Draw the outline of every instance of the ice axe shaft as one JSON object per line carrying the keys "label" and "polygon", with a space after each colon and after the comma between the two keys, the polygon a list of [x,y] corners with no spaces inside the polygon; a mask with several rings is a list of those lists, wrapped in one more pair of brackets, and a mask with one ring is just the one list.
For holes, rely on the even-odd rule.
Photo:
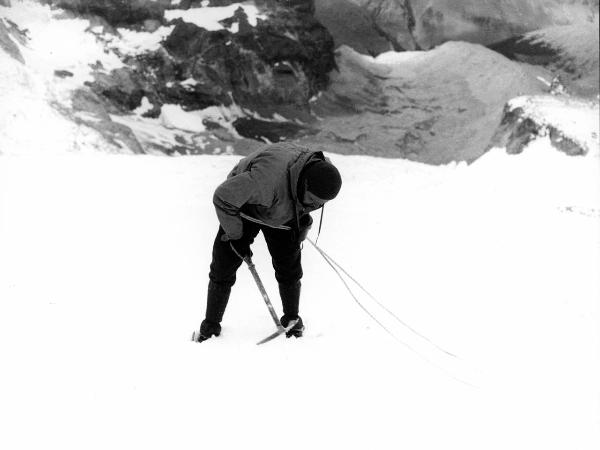
{"label": "ice axe shaft", "polygon": [[278,328],[282,327],[278,317],[274,308],[269,298],[265,288],[259,276],[254,264],[249,256],[242,258],[247,265],[254,279],[265,302],[268,308],[272,318]]}
{"label": "ice axe shaft", "polygon": [[287,327],[283,327],[270,300],[256,269],[250,257],[241,258],[246,262],[253,277],[269,310],[270,314],[278,330],[256,344],[260,345],[269,341],[287,332],[296,325],[299,319],[291,320]]}
{"label": "ice axe shaft", "polygon": [[259,345],[267,342],[287,332],[296,325],[299,319],[297,319],[290,321],[287,327],[283,327],[270,300],[265,288],[252,261],[250,256],[242,256],[235,248],[231,243],[230,246],[236,255],[242,259],[247,265],[252,275],[267,306],[270,314],[278,330],[256,344]]}

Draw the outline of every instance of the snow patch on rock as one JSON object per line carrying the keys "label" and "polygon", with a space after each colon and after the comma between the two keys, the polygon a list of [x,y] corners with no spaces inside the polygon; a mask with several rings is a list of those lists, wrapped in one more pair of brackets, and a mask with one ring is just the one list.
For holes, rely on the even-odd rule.
{"label": "snow patch on rock", "polygon": [[232,17],[238,8],[243,9],[248,18],[248,23],[252,26],[257,26],[257,19],[266,19],[265,15],[261,14],[255,5],[246,3],[235,3],[227,6],[217,7],[212,7],[192,8],[188,10],[173,10],[165,11],[165,18],[168,20],[182,19],[186,22],[194,24],[209,31],[214,31],[226,28],[219,21]]}
{"label": "snow patch on rock", "polygon": [[107,47],[111,49],[117,50],[122,54],[133,55],[137,55],[157,50],[161,47],[161,43],[170,35],[174,27],[160,27],[153,32],[144,32],[136,31],[126,28],[118,28],[119,37],[112,35],[106,35],[105,38],[108,43]]}

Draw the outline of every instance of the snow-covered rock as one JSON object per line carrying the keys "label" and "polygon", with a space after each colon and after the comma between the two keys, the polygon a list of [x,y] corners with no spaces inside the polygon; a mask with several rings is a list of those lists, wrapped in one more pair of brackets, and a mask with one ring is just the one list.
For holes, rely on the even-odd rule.
{"label": "snow-covered rock", "polygon": [[600,118],[598,102],[586,102],[562,96],[546,96],[521,97],[513,99],[506,105],[502,121],[492,141],[492,146],[507,148],[508,153],[515,154],[521,153],[533,140],[543,137],[548,137],[553,147],[569,155],[580,156],[584,155],[600,157]]}

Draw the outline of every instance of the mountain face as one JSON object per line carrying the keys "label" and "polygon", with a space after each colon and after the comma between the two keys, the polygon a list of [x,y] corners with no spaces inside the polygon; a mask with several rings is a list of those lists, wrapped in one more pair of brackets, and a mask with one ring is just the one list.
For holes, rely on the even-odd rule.
{"label": "mountain face", "polygon": [[[232,9],[232,15],[223,19],[219,29],[207,29],[185,18],[166,18],[165,11],[173,8],[163,2],[144,7],[148,2],[139,1],[131,3],[105,0],[94,0],[85,3],[59,0],[62,6],[82,12],[99,14],[112,28],[134,20],[138,26],[168,26],[172,29],[158,50],[124,58],[126,66],[107,73],[99,69],[90,87],[93,92],[109,100],[121,111],[131,111],[140,106],[143,98],[147,98],[153,107],[144,114],[148,117],[159,117],[164,104],[178,104],[186,110],[198,110],[221,105],[248,109],[262,117],[269,117],[276,113],[292,121],[309,117],[309,99],[327,86],[330,71],[334,68],[333,41],[326,29],[313,18],[311,2],[256,2],[257,7],[264,15],[253,24],[243,8]],[[240,117],[234,124],[237,134],[254,139],[264,136],[276,140],[302,132],[303,128],[292,122],[286,125],[271,123],[252,117]],[[194,1],[177,5],[178,11],[203,11]],[[210,4],[215,8],[224,8],[236,2],[220,1]]]}
{"label": "mountain face", "polygon": [[[289,1],[267,0],[239,3],[229,0],[85,0],[53,0],[4,2],[0,7],[0,50],[5,70],[0,76],[0,103],[4,117],[20,117],[22,121],[1,120],[0,129],[23,130],[27,124],[26,96],[47,118],[46,123],[61,124],[48,131],[60,141],[74,126],[86,131],[79,134],[96,142],[103,138],[115,152],[183,154],[229,153],[248,154],[264,143],[291,140],[330,152],[409,159],[432,164],[443,164],[453,161],[475,161],[496,141],[519,139],[523,132],[518,126],[521,116],[505,110],[506,103],[516,96],[558,94],[558,103],[570,93],[594,98],[598,91],[598,21],[589,19],[588,11],[597,11],[597,2],[508,2],[373,0]],[[430,50],[419,50],[451,36],[466,36],[465,29],[474,41],[512,36],[486,47],[477,43],[445,42]],[[443,25],[439,28],[425,28],[423,18],[429,15]],[[8,70],[10,64],[16,78],[31,80],[15,89]],[[535,26],[559,21],[576,23],[539,29]],[[334,49],[342,37],[350,43]],[[503,131],[495,133],[504,116]],[[508,29],[522,32],[510,35]]]}
{"label": "mountain face", "polygon": [[444,164],[454,161],[473,161],[484,153],[497,125],[501,121],[503,108],[507,101],[523,93],[540,94],[544,92],[544,84],[521,66],[479,45],[461,42],[449,42],[427,52],[388,53],[375,58],[359,54],[345,45],[338,50],[337,60],[340,70],[332,75],[331,86],[313,103],[313,109],[320,118],[318,134],[300,139],[308,144],[324,146],[327,150],[341,153],[375,155],[383,157],[403,158],[433,164]]}
{"label": "mountain face", "polygon": [[[108,98],[124,110],[132,110],[139,106],[143,97],[147,97],[154,107],[148,116],[158,116],[162,104],[177,103],[188,109],[201,109],[211,106],[236,104],[268,116],[276,111],[280,114],[295,116],[307,114],[308,100],[327,85],[329,72],[334,68],[333,41],[326,29],[311,16],[312,2],[257,2],[257,7],[262,8],[265,17],[251,25],[243,8],[232,9],[232,17],[222,19],[223,26],[216,30],[208,30],[197,24],[181,18],[166,19],[165,11],[172,8],[170,0],[153,1],[145,0],[51,0],[52,4],[78,13],[100,18],[105,28],[114,33],[116,27],[127,25],[139,29],[152,30],[164,25],[173,27],[162,46],[155,51],[124,58],[127,67],[107,73],[99,70],[91,87],[94,92]],[[179,10],[187,11],[199,2],[187,2],[176,5]],[[223,0],[210,2],[216,7],[228,6],[237,2]],[[181,85],[184,80],[194,80],[193,84]]]}
{"label": "mountain face", "polygon": [[418,44],[415,40],[414,35],[415,20],[410,1],[406,0],[315,0],[316,14],[318,20],[326,26],[333,36],[337,46],[346,45],[361,53],[375,55],[392,50],[414,50],[418,48]]}
{"label": "mountain face", "polygon": [[416,18],[415,36],[422,48],[428,48],[449,40],[465,40],[486,45],[506,39],[517,34],[557,25],[566,25],[591,21],[598,13],[598,0],[412,0]]}
{"label": "mountain face", "polygon": [[[542,28],[588,22],[598,15],[598,0],[334,0],[316,0],[316,16],[332,33],[337,45],[347,45],[362,53],[378,54],[389,49],[428,49],[450,40],[462,40],[487,45]],[[364,40],[351,33],[354,29],[362,31],[366,29]]]}

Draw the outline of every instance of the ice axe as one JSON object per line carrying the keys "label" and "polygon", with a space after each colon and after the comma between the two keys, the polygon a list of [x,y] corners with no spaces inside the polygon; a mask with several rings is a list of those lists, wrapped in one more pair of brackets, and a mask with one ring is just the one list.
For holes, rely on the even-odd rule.
{"label": "ice axe", "polygon": [[277,328],[277,331],[258,342],[257,345],[265,343],[289,331],[295,326],[299,319],[295,319],[290,321],[287,327],[283,327],[270,300],[265,288],[259,276],[255,266],[250,256],[243,256],[231,245],[232,250],[246,263],[269,310],[271,316]]}

